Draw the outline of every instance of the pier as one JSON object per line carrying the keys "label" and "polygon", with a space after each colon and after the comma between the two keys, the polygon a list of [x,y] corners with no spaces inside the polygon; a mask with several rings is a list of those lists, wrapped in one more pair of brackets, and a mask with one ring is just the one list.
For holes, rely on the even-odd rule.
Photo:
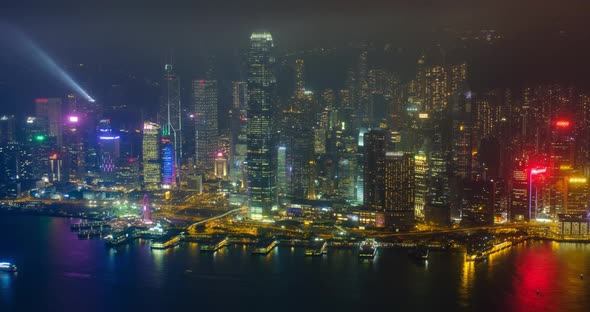
{"label": "pier", "polygon": [[151,245],[151,249],[165,249],[176,246],[180,243],[180,235],[176,233],[172,233],[174,234],[169,234],[153,240]]}
{"label": "pier", "polygon": [[105,245],[108,247],[113,247],[128,243],[136,239],[137,238],[137,234],[135,229],[133,228],[128,228],[120,232],[114,233],[105,237]]}
{"label": "pier", "polygon": [[265,255],[267,255],[274,247],[278,245],[278,241],[273,239],[274,240],[262,240],[257,243],[254,250],[253,250],[252,254]]}
{"label": "pier", "polygon": [[79,239],[98,239],[103,238],[110,234],[111,234],[111,232],[110,227],[105,229],[91,230],[85,230],[79,231],[77,235]]}
{"label": "pier", "polygon": [[224,247],[228,244],[228,238],[226,237],[215,237],[217,238],[212,238],[207,241],[202,243],[200,249],[201,252],[215,252]]}
{"label": "pier", "polygon": [[311,240],[309,244],[308,248],[306,248],[305,253],[306,256],[321,256],[325,254],[327,254],[328,248],[328,242],[324,240]]}
{"label": "pier", "polygon": [[107,228],[111,229],[110,228],[112,227],[108,223],[103,221],[98,221],[100,222],[82,222],[77,224],[73,224],[70,226],[70,230],[72,231],[91,230]]}

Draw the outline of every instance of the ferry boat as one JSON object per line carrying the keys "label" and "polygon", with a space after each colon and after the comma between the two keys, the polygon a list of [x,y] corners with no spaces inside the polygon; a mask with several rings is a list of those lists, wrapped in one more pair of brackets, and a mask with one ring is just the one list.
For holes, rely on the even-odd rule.
{"label": "ferry boat", "polygon": [[278,241],[276,240],[262,240],[257,243],[255,248],[252,252],[252,254],[260,254],[265,255],[269,253],[278,243]]}
{"label": "ferry boat", "polygon": [[200,251],[203,252],[214,252],[222,248],[228,244],[228,238],[226,237],[224,238],[213,238],[208,241],[202,245],[201,244]]}
{"label": "ferry boat", "polygon": [[428,260],[429,254],[429,250],[427,246],[423,245],[416,245],[409,253],[410,256],[414,259],[420,261],[424,261]]}
{"label": "ferry boat", "polygon": [[375,240],[376,239],[367,239],[362,242],[361,243],[359,247],[359,256],[360,258],[373,259],[375,256],[377,252],[377,244]]}
{"label": "ferry boat", "polygon": [[9,272],[15,272],[17,271],[17,267],[15,265],[8,262],[0,262],[0,271]]}
{"label": "ferry boat", "polygon": [[310,247],[305,250],[305,255],[308,256],[321,256],[325,254],[327,254],[328,245],[327,241],[323,241],[321,240],[319,241],[312,241],[310,245]]}
{"label": "ferry boat", "polygon": [[180,238],[179,234],[174,236],[168,236],[152,240],[151,249],[164,249],[176,246],[180,243]]}

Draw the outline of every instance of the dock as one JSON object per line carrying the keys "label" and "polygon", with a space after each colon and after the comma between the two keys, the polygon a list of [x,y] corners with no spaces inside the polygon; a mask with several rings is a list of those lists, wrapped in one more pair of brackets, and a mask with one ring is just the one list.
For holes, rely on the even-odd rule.
{"label": "dock", "polygon": [[267,255],[274,247],[278,245],[278,241],[273,239],[271,240],[262,240],[257,243],[254,250],[253,250],[252,254],[257,255]]}
{"label": "dock", "polygon": [[309,244],[308,248],[306,248],[305,253],[306,256],[321,256],[325,254],[327,254],[328,246],[328,242],[324,240],[311,240]]}
{"label": "dock", "polygon": [[108,229],[85,230],[79,231],[77,235],[79,239],[96,239],[103,238],[110,234],[111,234],[111,232],[110,228],[106,228]]}
{"label": "dock", "polygon": [[466,254],[466,261],[479,261],[485,259],[489,255],[510,247],[514,244],[510,241],[505,241],[494,245],[489,248],[481,250],[479,250]]}
{"label": "dock", "polygon": [[227,237],[216,237],[208,240],[202,243],[200,247],[200,251],[203,252],[215,252],[224,247],[228,244],[229,240]]}
{"label": "dock", "polygon": [[176,234],[165,235],[161,237],[154,239],[151,244],[151,249],[165,249],[176,246],[180,243],[180,235]]}
{"label": "dock", "polygon": [[98,221],[100,222],[83,222],[71,225],[70,228],[71,231],[92,230],[111,228],[112,227],[108,223],[103,221]]}
{"label": "dock", "polygon": [[127,228],[125,230],[111,234],[105,237],[105,245],[108,247],[113,247],[125,244],[130,242],[136,239],[137,237],[136,230],[133,228]]}

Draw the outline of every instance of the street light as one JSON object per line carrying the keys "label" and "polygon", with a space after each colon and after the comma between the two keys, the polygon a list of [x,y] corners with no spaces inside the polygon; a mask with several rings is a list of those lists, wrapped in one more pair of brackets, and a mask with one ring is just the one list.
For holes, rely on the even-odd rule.
{"label": "street light", "polygon": [[[532,182],[533,175],[536,175],[544,173],[548,170],[545,166],[544,168],[534,168],[530,169],[529,174],[529,181],[528,200],[528,209],[529,223],[531,220],[531,211],[532,191]],[[536,211],[535,214],[536,216]]]}

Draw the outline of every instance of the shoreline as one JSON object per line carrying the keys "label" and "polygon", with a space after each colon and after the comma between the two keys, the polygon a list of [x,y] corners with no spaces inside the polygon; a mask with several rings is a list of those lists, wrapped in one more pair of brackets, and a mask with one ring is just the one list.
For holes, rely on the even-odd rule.
{"label": "shoreline", "polygon": [[[106,218],[75,214],[75,213],[41,211],[35,210],[30,210],[26,211],[21,208],[15,209],[5,209],[5,207],[0,207],[0,215],[15,215],[40,216],[66,218],[75,218],[85,220],[102,221],[106,221]],[[534,240],[551,241],[561,243],[577,243],[590,244],[590,238],[556,238],[552,237],[530,236],[522,241]],[[398,248],[403,249],[406,247],[400,246],[389,246],[380,246],[380,248],[391,248],[396,249]],[[512,244],[511,248],[523,241]],[[436,248],[435,249],[447,250],[447,248]],[[449,249],[458,249],[456,248],[448,248]]]}

